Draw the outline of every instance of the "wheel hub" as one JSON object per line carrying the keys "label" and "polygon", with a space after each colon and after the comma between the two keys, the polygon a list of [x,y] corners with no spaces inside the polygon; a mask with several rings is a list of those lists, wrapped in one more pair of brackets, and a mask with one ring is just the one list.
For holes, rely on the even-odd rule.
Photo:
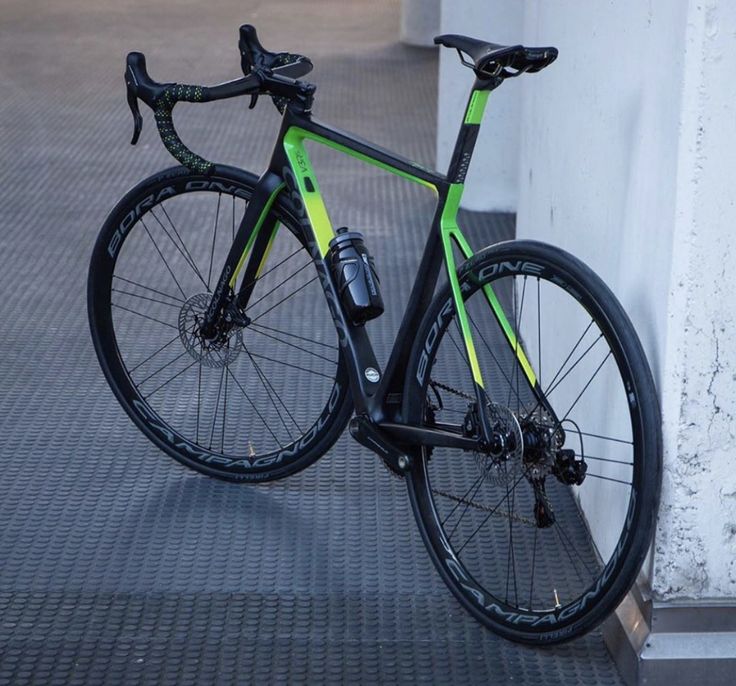
{"label": "wheel hub", "polygon": [[201,327],[212,296],[208,293],[200,293],[189,298],[181,308],[178,319],[179,337],[185,349],[193,359],[210,368],[219,368],[229,365],[238,355],[242,348],[242,332],[240,328],[219,326],[213,339],[204,337],[201,332]]}
{"label": "wheel hub", "polygon": [[[492,432],[490,442],[486,449],[475,453],[476,463],[488,482],[495,485],[503,485],[507,483],[514,471],[507,468],[505,463],[509,461],[520,462],[524,451],[523,436],[517,418],[509,408],[498,404],[487,402],[488,417]],[[473,403],[469,408],[465,423],[467,429],[472,425],[474,432],[479,432],[480,424],[476,410],[477,404]]]}

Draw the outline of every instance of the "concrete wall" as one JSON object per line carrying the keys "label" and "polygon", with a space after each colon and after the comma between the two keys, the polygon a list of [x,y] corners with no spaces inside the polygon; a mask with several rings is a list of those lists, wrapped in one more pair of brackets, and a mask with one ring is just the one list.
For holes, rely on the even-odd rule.
{"label": "concrete wall", "polygon": [[[478,141],[479,151],[486,151],[474,157],[467,176],[463,207],[475,210],[515,211],[518,185],[520,90],[518,82],[492,93]],[[510,44],[517,43],[522,32],[523,3],[518,0],[495,0],[491,3],[474,0],[442,0],[440,33],[458,33]],[[440,53],[437,159],[437,168],[444,172],[448,166],[474,77],[473,71],[462,66],[456,51],[442,47]]]}
{"label": "concrete wall", "polygon": [[[736,88],[732,80],[736,59],[736,6],[723,1],[700,2],[681,0],[643,3],[638,0],[593,3],[559,0],[525,3],[524,42],[559,46],[561,58],[541,76],[524,77],[521,128],[518,235],[549,241],[572,251],[599,273],[621,299],[641,336],[661,394],[666,452],[663,497],[651,578],[655,594],[660,598],[736,597],[736,474],[733,457],[736,452],[736,374],[736,342],[734,338],[736,272],[729,269],[736,248],[733,170],[736,164]],[[605,402],[596,409],[606,413]]]}
{"label": "concrete wall", "polygon": [[[479,209],[518,209],[518,235],[553,242],[580,257],[602,276],[623,303],[641,337],[661,395],[666,453],[662,503],[655,548],[648,571],[656,598],[736,598],[736,298],[736,206],[736,130],[736,4],[723,0],[622,0],[588,3],[572,0],[499,2],[442,0],[442,31],[481,36],[493,41],[558,46],[560,59],[546,71],[508,83],[492,95],[466,188],[466,207]],[[443,49],[440,64],[438,167],[447,165],[471,76],[459,67],[455,53]],[[584,502],[594,530],[605,540],[606,498]],[[590,412],[611,413],[604,397],[590,402]]]}

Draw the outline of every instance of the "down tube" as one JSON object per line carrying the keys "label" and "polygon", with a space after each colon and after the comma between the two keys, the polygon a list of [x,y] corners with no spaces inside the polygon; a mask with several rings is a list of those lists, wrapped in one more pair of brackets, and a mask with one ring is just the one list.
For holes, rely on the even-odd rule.
{"label": "down tube", "polygon": [[368,399],[375,394],[379,387],[381,372],[365,328],[353,324],[344,313],[337,291],[326,262],[330,240],[335,235],[320,192],[319,186],[301,136],[290,130],[284,137],[284,150],[290,167],[283,170],[283,176],[289,188],[291,200],[297,207],[303,227],[310,239],[310,249],[338,335],[341,348],[347,360],[351,389],[357,414],[368,413]]}

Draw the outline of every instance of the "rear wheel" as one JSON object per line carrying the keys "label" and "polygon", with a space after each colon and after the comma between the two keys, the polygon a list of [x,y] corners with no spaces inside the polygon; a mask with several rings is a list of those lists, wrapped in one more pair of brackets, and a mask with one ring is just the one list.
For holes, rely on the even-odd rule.
{"label": "rear wheel", "polygon": [[273,205],[278,227],[246,310],[249,323],[234,327],[214,341],[198,336],[198,327],[256,181],[255,176],[219,165],[211,175],[201,176],[179,166],[151,177],[129,192],[108,217],[95,246],[88,279],[88,309],[93,341],[103,370],[119,401],[140,429],[160,448],[187,466],[212,476],[235,481],[255,481],[281,478],[306,467],[323,454],[340,435],[352,411],[346,368],[324,295],[298,223],[281,199]]}
{"label": "rear wheel", "polygon": [[[479,435],[478,412],[486,412],[496,437],[495,444],[475,453],[446,448],[424,449],[407,478],[412,505],[424,540],[441,575],[461,603],[482,623],[511,640],[536,644],[562,642],[592,629],[614,609],[634,582],[651,541],[657,509],[661,469],[660,419],[656,394],[649,367],[633,327],[618,302],[603,282],[577,259],[553,247],[530,241],[514,241],[487,248],[461,267],[460,279],[488,398],[487,407],[478,409],[449,287],[439,293],[423,320],[408,369],[409,419],[428,425],[447,424],[466,435]],[[491,285],[512,331],[504,335],[490,308],[484,285]],[[522,349],[536,372],[536,381],[525,374],[516,352]]]}

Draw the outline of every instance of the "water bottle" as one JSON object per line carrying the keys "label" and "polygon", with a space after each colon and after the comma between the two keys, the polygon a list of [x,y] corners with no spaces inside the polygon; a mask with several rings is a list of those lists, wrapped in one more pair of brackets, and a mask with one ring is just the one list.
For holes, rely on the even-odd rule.
{"label": "water bottle", "polygon": [[346,227],[337,229],[337,235],[330,241],[328,260],[335,283],[345,311],[352,322],[359,325],[379,316],[385,310],[380,291],[380,286],[373,259],[365,247],[363,235],[359,232],[350,230]]}

